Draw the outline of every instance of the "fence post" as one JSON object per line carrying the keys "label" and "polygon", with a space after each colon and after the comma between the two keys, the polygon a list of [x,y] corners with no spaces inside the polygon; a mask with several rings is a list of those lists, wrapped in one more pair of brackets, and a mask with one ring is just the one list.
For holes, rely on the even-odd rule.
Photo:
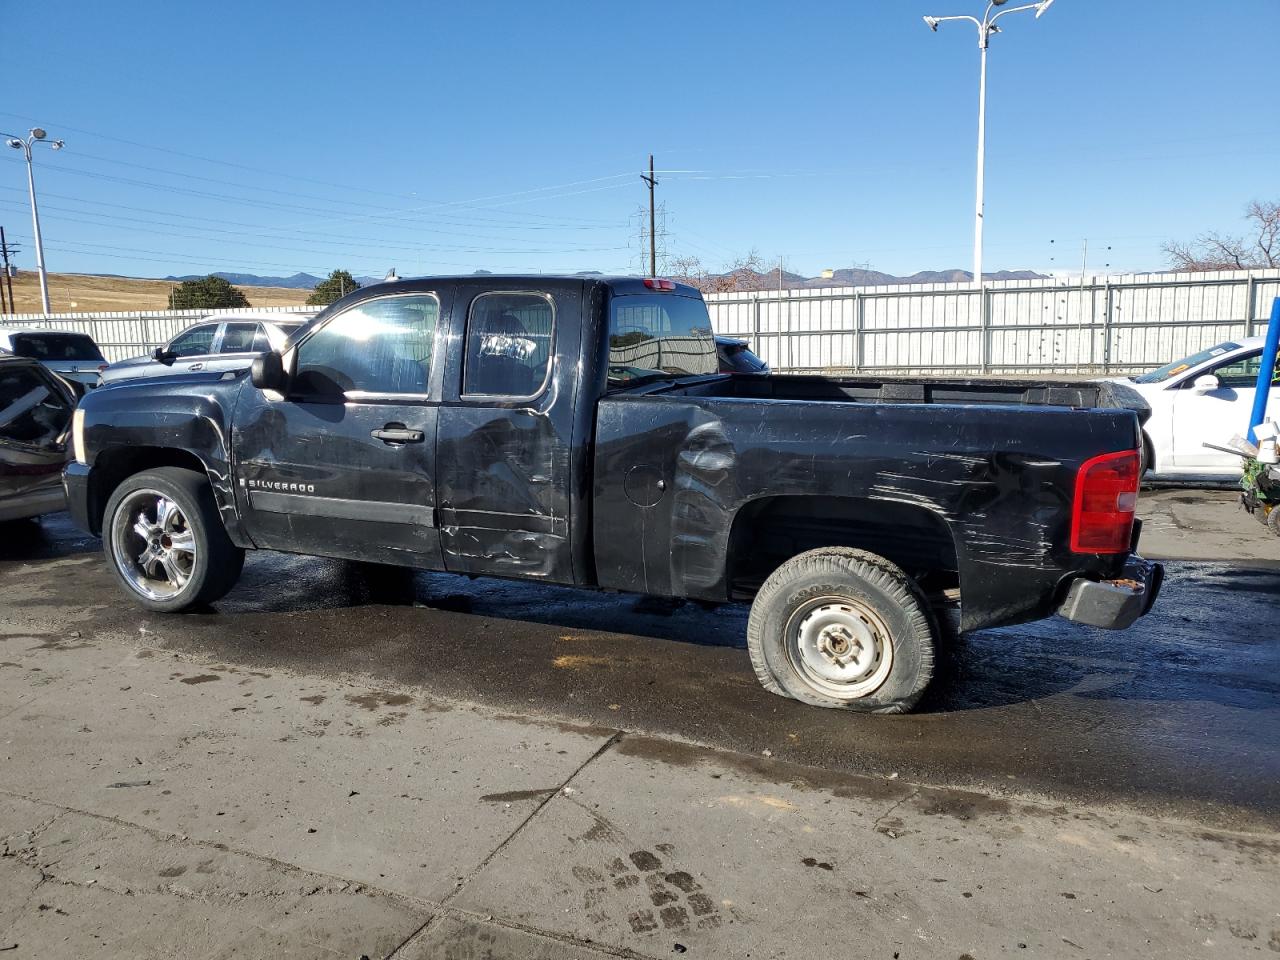
{"label": "fence post", "polygon": [[1103,374],[1109,373],[1111,364],[1113,327],[1112,318],[1113,290],[1109,276],[1105,282],[1103,329]]}
{"label": "fence post", "polygon": [[855,370],[861,370],[865,363],[864,342],[863,338],[864,324],[864,314],[865,300],[861,292],[855,289],[853,296],[854,302],[853,320],[854,340],[854,361],[853,365]]}
{"label": "fence post", "polygon": [[761,313],[759,296],[758,292],[752,294],[753,304],[753,341],[754,345],[757,350],[763,351],[763,345],[760,341],[761,331]]}
{"label": "fence post", "polygon": [[988,373],[990,369],[991,347],[990,336],[990,290],[984,285],[980,289],[980,372],[984,374]]}
{"label": "fence post", "polygon": [[1251,337],[1255,334],[1256,326],[1256,298],[1257,288],[1255,276],[1251,272],[1246,279],[1246,301],[1245,308],[1246,312],[1245,337]]}

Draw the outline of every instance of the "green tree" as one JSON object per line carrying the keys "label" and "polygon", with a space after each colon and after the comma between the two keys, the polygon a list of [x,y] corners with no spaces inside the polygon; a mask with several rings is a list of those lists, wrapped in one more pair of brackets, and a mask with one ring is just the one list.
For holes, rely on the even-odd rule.
{"label": "green tree", "polygon": [[334,270],[328,277],[317,284],[313,292],[306,301],[307,305],[321,306],[333,303],[344,295],[360,288],[361,284],[355,281],[349,271],[343,270]]}
{"label": "green tree", "polygon": [[234,308],[251,306],[243,292],[223,278],[214,275],[210,275],[203,278],[183,281],[179,286],[170,292],[169,307],[176,310]]}

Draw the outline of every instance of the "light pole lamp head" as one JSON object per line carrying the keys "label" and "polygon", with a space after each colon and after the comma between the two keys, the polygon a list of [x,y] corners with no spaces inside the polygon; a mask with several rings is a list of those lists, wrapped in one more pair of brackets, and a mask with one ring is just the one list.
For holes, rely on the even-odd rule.
{"label": "light pole lamp head", "polygon": [[15,149],[21,149],[23,146],[23,142],[16,138],[12,138],[7,141],[8,146]]}
{"label": "light pole lamp head", "polygon": [[1035,17],[1038,19],[1045,13],[1055,0],[1042,0],[1037,6]]}
{"label": "light pole lamp head", "polygon": [[30,129],[30,135],[36,140],[44,140],[47,136],[47,132],[42,128],[36,127]]}
{"label": "light pole lamp head", "polygon": [[52,142],[51,144],[51,148],[56,151],[61,149],[65,146],[65,142],[60,139]]}
{"label": "light pole lamp head", "polygon": [[926,24],[933,32],[937,32],[940,20],[935,17],[926,15],[922,18]]}

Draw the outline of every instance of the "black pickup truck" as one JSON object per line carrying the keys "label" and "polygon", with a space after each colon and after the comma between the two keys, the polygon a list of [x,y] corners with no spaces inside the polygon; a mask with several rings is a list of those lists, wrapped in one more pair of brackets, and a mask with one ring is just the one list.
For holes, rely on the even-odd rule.
{"label": "black pickup truck", "polygon": [[1161,568],[1135,556],[1140,420],[1108,384],[720,374],[707,307],[696,290],[664,279],[482,276],[402,281],[365,288],[337,302],[246,370],[110,384],[88,395],[74,417],[74,459],[64,475],[77,524],[103,537],[106,556],[129,596],[154,611],[179,611],[216,601],[234,586],[249,548],[718,602],[752,600],[747,640],[754,669],[766,689],[816,705],[888,712],[910,709],[931,679],[936,649],[950,633],[1062,615],[1095,626],[1124,628],[1149,609],[1159,588]]}

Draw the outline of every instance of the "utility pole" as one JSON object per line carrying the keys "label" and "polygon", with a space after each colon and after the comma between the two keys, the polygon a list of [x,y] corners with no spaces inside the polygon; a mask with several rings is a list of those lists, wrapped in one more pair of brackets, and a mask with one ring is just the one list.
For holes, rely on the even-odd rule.
{"label": "utility pole", "polygon": [[16,303],[13,295],[11,270],[9,258],[9,249],[4,233],[4,228],[0,225],[0,256],[3,262],[4,279],[8,289],[8,313],[16,313]]}
{"label": "utility pole", "polygon": [[650,228],[649,232],[650,246],[650,276],[656,276],[656,232],[655,209],[655,189],[658,182],[655,176],[653,155],[649,155],[649,176],[641,175],[641,179],[647,184],[649,192],[649,218]]}

